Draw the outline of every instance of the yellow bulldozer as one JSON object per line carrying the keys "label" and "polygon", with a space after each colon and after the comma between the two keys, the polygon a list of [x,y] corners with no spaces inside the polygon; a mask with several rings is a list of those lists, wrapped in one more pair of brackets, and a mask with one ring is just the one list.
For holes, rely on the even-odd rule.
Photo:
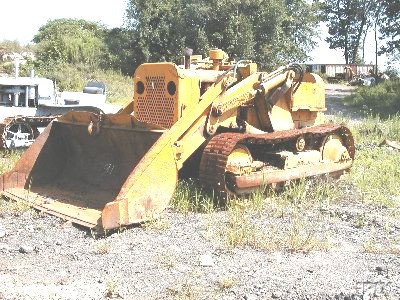
{"label": "yellow bulldozer", "polygon": [[134,100],[117,114],[101,114],[73,111],[55,119],[26,151],[11,171],[2,175],[0,189],[5,197],[30,203],[35,208],[91,228],[111,229],[144,221],[160,214],[168,205],[177,185],[179,171],[191,160],[201,183],[224,199],[232,195],[246,194],[263,185],[278,183],[305,177],[331,173],[340,174],[351,168],[355,150],[352,133],[342,125],[324,124],[325,96],[323,80],[315,74],[304,73],[298,64],[283,66],[272,72],[259,72],[256,63],[244,60],[230,61],[221,49],[212,49],[207,59],[186,51],[184,64],[179,66],[173,63],[146,63],[139,66],[134,75]]}

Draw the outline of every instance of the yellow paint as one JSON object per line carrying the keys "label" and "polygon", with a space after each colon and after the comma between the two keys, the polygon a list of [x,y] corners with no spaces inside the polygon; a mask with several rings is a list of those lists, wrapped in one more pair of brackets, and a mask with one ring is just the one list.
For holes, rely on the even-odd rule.
{"label": "yellow paint", "polygon": [[322,153],[322,159],[326,161],[340,162],[350,160],[350,156],[347,150],[343,145],[342,140],[338,135],[331,135],[326,138],[326,139],[323,146]]}
{"label": "yellow paint", "polygon": [[227,160],[226,171],[228,171],[232,172],[236,174],[241,174],[243,168],[249,168],[251,165],[253,161],[252,157],[247,147],[240,145],[235,148],[229,155]]}
{"label": "yellow paint", "polygon": [[316,74],[310,73],[305,73],[304,76],[303,81],[296,92],[293,95],[291,103],[291,111],[295,112],[299,110],[320,111],[326,111],[325,102],[325,94],[324,83],[321,77]]}
{"label": "yellow paint", "polygon": [[[189,70],[171,63],[147,63],[138,67],[134,75],[134,103],[128,104],[117,114],[104,116],[99,119],[96,115],[89,113],[70,113],[55,121],[66,125],[88,126],[92,123],[99,123],[100,133],[102,128],[123,130],[134,134],[138,133],[146,135],[157,132],[160,136],[140,160],[123,183],[115,198],[107,203],[101,213],[100,225],[107,229],[138,222],[148,219],[160,213],[168,204],[175,190],[179,170],[190,156],[220,129],[238,130],[237,118],[240,106],[247,106],[244,120],[259,130],[282,130],[322,124],[325,107],[323,80],[314,74],[305,74],[304,81],[293,96],[291,90],[280,97],[269,112],[266,100],[269,95],[284,83],[293,74],[287,69],[280,69],[273,73],[258,72],[256,63],[246,63],[237,67],[236,78],[233,69],[234,64],[225,60],[225,53],[219,49],[211,51],[209,60],[199,61]],[[240,145],[229,155],[227,170],[233,172],[252,171],[252,158],[248,149]],[[335,136],[325,144],[323,152],[324,158],[333,161],[342,160],[346,155],[342,148],[343,144]],[[45,141],[41,141],[36,150],[41,152]],[[20,172],[29,173],[30,166]]]}

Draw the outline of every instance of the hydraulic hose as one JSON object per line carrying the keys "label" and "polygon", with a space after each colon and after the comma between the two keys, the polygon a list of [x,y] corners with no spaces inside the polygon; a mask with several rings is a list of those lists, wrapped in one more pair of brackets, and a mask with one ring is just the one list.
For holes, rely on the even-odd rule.
{"label": "hydraulic hose", "polygon": [[[233,78],[236,78],[237,74],[237,70],[238,66],[240,63],[245,63],[250,61],[247,60],[240,60],[236,62],[233,68]],[[237,82],[232,82],[225,88],[228,89],[236,83]]]}
{"label": "hydraulic hose", "polygon": [[292,85],[294,86],[293,93],[295,93],[296,92],[300,85],[303,80],[304,76],[304,71],[301,65],[294,63],[290,64],[289,64],[288,68],[289,70],[293,70],[295,73],[299,75],[299,77],[297,81]]}

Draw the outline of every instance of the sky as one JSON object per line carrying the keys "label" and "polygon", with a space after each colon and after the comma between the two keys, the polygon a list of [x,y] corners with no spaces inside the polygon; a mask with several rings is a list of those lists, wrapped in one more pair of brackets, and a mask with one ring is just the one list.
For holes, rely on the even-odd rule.
{"label": "sky", "polygon": [[63,18],[73,18],[99,22],[111,28],[122,26],[126,5],[125,0],[69,0],[65,1],[49,0],[8,0],[1,1],[0,34],[0,40],[6,39],[11,40],[18,40],[22,45],[30,42],[41,26],[46,24],[48,20]]}
{"label": "sky", "polygon": [[[323,23],[319,26],[320,38],[315,40],[318,42],[317,47],[308,55],[311,57],[310,62],[318,64],[328,63],[341,64],[345,63],[344,55],[342,50],[329,49],[329,44],[324,41],[328,34],[328,29],[327,25]],[[365,46],[365,64],[375,64],[375,45],[374,32],[372,31],[368,31]],[[378,66],[385,68],[387,63],[387,56],[383,55],[378,57]],[[379,48],[379,42],[378,45]]]}
{"label": "sky", "polygon": [[[5,39],[10,40],[17,40],[22,44],[30,43],[41,26],[46,24],[48,20],[63,18],[73,18],[82,19],[99,22],[110,28],[121,27],[123,23],[126,6],[126,0],[110,0],[106,1],[92,0],[70,0],[66,1],[46,0],[9,0],[1,2],[0,33],[0,41]],[[317,48],[308,55],[312,58],[307,63],[345,63],[342,51],[332,50],[324,40],[328,33],[326,26],[320,26],[321,38],[318,42]],[[366,63],[375,62],[373,34],[371,33],[368,38],[366,56]],[[378,60],[378,65],[384,66],[387,58],[381,57]]]}

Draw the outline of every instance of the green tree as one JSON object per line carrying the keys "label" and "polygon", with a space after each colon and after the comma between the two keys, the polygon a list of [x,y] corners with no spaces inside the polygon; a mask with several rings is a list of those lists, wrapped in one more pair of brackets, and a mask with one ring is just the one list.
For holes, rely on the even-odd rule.
{"label": "green tree", "polygon": [[117,71],[121,71],[123,74],[132,75],[134,71],[134,67],[138,64],[137,61],[138,46],[135,42],[134,31],[123,28],[113,28],[107,32],[106,36],[105,41],[107,48],[101,67],[105,69],[111,69]]}
{"label": "green tree", "polygon": [[218,0],[175,0],[159,1],[129,0],[127,8],[127,27],[135,33],[136,42],[139,46],[138,62],[167,60],[178,61],[182,55],[181,50],[186,46],[194,49],[194,53],[207,54],[208,50],[215,47],[222,48],[232,57],[238,59],[252,59],[258,62],[264,67],[271,67],[291,61],[300,61],[307,58],[307,54],[314,44],[312,37],[316,35],[315,27],[318,21],[316,6],[304,0]]}
{"label": "green tree", "polygon": [[37,44],[37,57],[39,62],[46,64],[55,62],[59,63],[86,64],[84,65],[98,66],[103,58],[106,47],[104,42],[104,38],[107,32],[105,27],[101,24],[84,20],[74,19],[58,19],[49,21],[39,29],[38,33],[34,37],[33,41]]}
{"label": "green tree", "polygon": [[23,51],[24,47],[17,41],[8,40],[4,40],[0,42],[0,53],[1,55],[6,53],[15,52],[19,53]]}
{"label": "green tree", "polygon": [[325,40],[328,42],[331,49],[343,49],[346,64],[351,63],[356,63],[359,58],[359,51],[361,43],[364,39],[367,29],[371,24],[372,17],[375,12],[376,6],[375,2],[367,0],[339,0],[331,1],[328,0],[324,1],[323,12],[328,23],[329,32],[330,36]]}
{"label": "green tree", "polygon": [[381,19],[379,23],[380,27],[380,31],[383,37],[383,38],[387,39],[387,44],[382,47],[382,52],[391,54],[397,57],[400,51],[400,18],[399,20],[400,12],[400,0],[383,0],[380,2],[381,6],[382,15],[380,17]]}
{"label": "green tree", "polygon": [[328,22],[329,32],[330,36],[327,39],[332,49],[343,49],[346,63],[356,63],[358,59],[359,51],[361,45],[363,47],[368,29],[372,27],[375,32],[376,45],[378,41],[377,33],[380,32],[381,36],[380,38],[384,44],[379,51],[377,45],[376,55],[386,53],[395,57],[399,51],[400,47],[400,24],[399,20],[400,10],[400,0],[382,0],[378,1],[360,0],[337,0],[333,1],[327,0],[322,0],[324,20]]}
{"label": "green tree", "polygon": [[182,49],[184,45],[182,22],[181,1],[177,0],[162,1],[156,0],[129,0],[126,12],[127,19],[126,24],[128,28],[134,31],[135,41],[138,47],[133,48],[137,51],[135,54],[138,59],[138,63],[154,61],[166,61],[177,60],[181,53],[177,53],[177,49]]}
{"label": "green tree", "polygon": [[[26,45],[22,45],[17,41],[8,40],[0,41],[0,72],[2,73],[13,74],[15,69],[13,61],[7,61],[1,62],[1,59],[4,54],[16,53],[21,54],[24,52],[30,52],[35,53],[35,46],[30,44]],[[20,64],[19,71],[19,76],[27,76],[30,74],[30,70],[33,68],[34,64],[33,60],[29,57],[25,57],[23,63]]]}

